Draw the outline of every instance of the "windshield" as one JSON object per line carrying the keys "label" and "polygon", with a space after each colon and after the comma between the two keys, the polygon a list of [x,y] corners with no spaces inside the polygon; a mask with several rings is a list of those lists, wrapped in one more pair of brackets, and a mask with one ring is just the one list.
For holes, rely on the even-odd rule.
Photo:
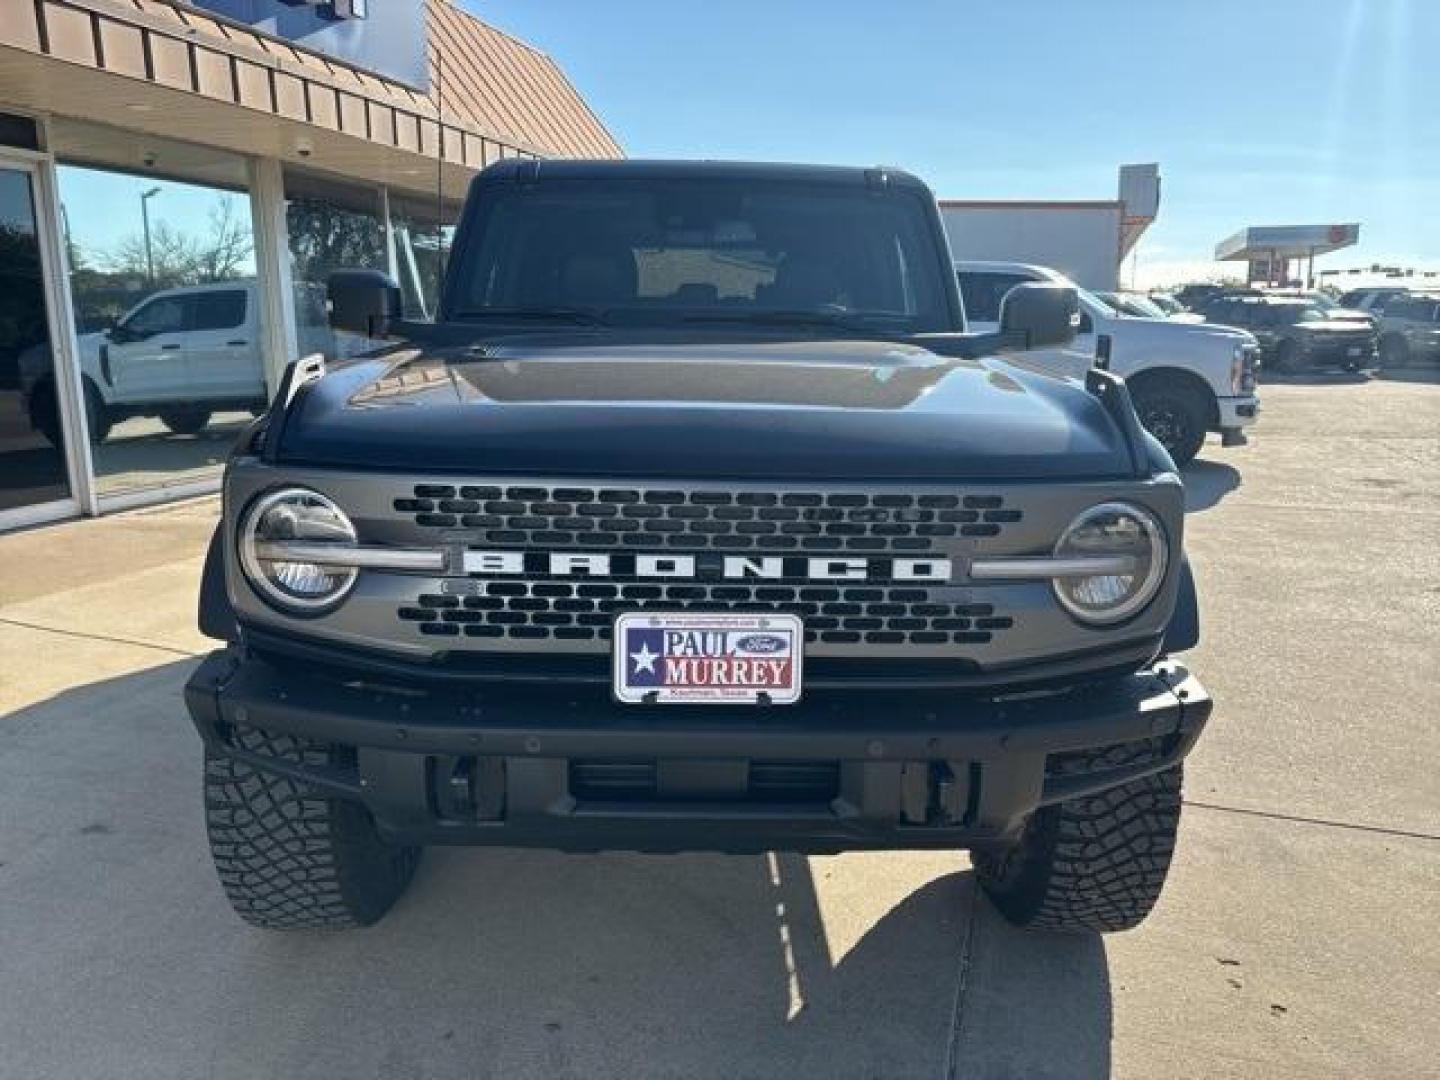
{"label": "windshield", "polygon": [[1275,308],[1275,319],[1278,324],[1289,325],[1306,322],[1325,321],[1327,317],[1325,311],[1320,307],[1312,303],[1279,306]]}
{"label": "windshield", "polygon": [[1146,297],[1133,295],[1124,295],[1120,299],[1128,312],[1138,317],[1155,318],[1166,318],[1166,311],[1158,304]]}
{"label": "windshield", "polygon": [[497,193],[482,207],[470,256],[459,269],[449,313],[454,319],[517,318],[665,324],[704,321],[837,325],[897,332],[945,331],[954,328],[939,273],[944,264],[924,202],[914,193],[785,181],[636,179],[558,181]]}

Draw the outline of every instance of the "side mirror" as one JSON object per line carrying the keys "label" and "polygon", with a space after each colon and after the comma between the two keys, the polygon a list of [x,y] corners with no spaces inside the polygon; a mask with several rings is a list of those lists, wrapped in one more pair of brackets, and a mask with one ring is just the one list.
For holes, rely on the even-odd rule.
{"label": "side mirror", "polygon": [[1077,293],[1073,287],[1048,283],[1031,283],[1016,285],[1004,297],[1001,304],[999,329],[1002,336],[1021,342],[1017,347],[1022,350],[1069,345],[1073,341],[1080,322]]}
{"label": "side mirror", "polygon": [[332,329],[360,334],[370,338],[384,338],[388,335],[391,325],[401,318],[402,300],[399,285],[384,272],[367,269],[342,269],[334,272],[328,278],[327,293],[328,321]]}

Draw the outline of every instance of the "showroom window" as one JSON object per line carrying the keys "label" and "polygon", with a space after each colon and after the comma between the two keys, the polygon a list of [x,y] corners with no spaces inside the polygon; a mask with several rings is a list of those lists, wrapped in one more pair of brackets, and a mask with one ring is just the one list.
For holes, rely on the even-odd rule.
{"label": "showroom window", "polygon": [[295,299],[297,342],[301,356],[317,352],[332,358],[348,357],[375,344],[361,335],[330,331],[325,302],[328,277],[333,271],[346,268],[366,268],[389,272],[382,198],[379,188],[355,185],[323,175],[287,168],[284,172],[287,235]]}
{"label": "showroom window", "polygon": [[396,262],[394,274],[402,289],[404,315],[408,320],[433,320],[438,306],[440,286],[462,204],[455,200],[417,199],[391,191],[389,199],[390,219],[393,232]]}
{"label": "showroom window", "polygon": [[[244,187],[244,161],[190,147],[150,151],[158,164],[151,170],[97,167],[88,162],[61,162],[58,168],[62,240],[67,255],[96,485],[101,496],[216,477],[237,434],[267,402],[250,199]],[[111,150],[123,163],[126,150],[82,129],[87,152]],[[225,179],[231,183],[208,183],[165,173],[167,161],[179,171]]]}
{"label": "showroom window", "polygon": [[0,524],[29,507],[67,500],[72,494],[67,468],[66,445],[57,390],[57,377],[42,253],[35,177],[31,169],[7,163],[0,157]]}

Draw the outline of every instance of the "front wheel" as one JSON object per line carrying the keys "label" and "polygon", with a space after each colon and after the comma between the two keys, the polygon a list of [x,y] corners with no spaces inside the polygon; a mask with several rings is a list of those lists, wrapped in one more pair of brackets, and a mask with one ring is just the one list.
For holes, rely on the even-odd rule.
{"label": "front wheel", "polygon": [[183,408],[166,409],[159,413],[160,420],[173,434],[194,435],[202,431],[208,424],[212,414],[210,410],[199,408]]}
{"label": "front wheel", "polygon": [[[1003,917],[1022,928],[1074,932],[1109,932],[1133,928],[1149,914],[1161,894],[1173,853],[1180,815],[1182,768],[1178,765],[1103,792],[1043,807],[1035,812],[1017,844],[1000,851],[976,851],[973,860],[979,884]],[[1144,743],[1094,751],[1074,763],[1086,771],[1122,766],[1150,748]]]}
{"label": "front wheel", "polygon": [[[29,417],[31,425],[55,448],[62,449],[64,438],[55,381],[47,379],[33,390],[29,405]],[[84,398],[90,442],[97,445],[104,441],[111,431],[113,420],[100,393],[93,383],[87,378],[84,382]]]}
{"label": "front wheel", "polygon": [[1182,386],[1157,383],[1150,385],[1144,384],[1132,390],[1132,400],[1141,425],[1163,445],[1178,467],[1184,466],[1196,456],[1204,443],[1207,427],[1206,422],[1207,410],[1197,394]]}
{"label": "front wheel", "polygon": [[[204,784],[208,839],[216,870],[233,909],[249,923],[267,929],[334,929],[370,925],[384,915],[410,884],[422,849],[389,844],[380,839],[369,812],[360,803],[318,796],[302,784],[206,750]],[[242,728],[233,735],[239,747],[297,765],[337,767],[341,751],[324,744]]]}
{"label": "front wheel", "polygon": [[1410,358],[1408,342],[1401,335],[1389,335],[1381,339],[1379,346],[1379,361],[1382,369],[1398,368],[1407,366]]}

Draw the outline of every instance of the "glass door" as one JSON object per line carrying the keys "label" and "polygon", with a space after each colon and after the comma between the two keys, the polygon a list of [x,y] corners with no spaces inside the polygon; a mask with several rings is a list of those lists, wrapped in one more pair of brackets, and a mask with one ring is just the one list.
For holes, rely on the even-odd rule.
{"label": "glass door", "polygon": [[64,351],[54,347],[55,327],[48,301],[50,290],[41,216],[37,211],[37,171],[30,163],[0,158],[0,530],[79,512],[71,480],[60,375],[57,364]]}

